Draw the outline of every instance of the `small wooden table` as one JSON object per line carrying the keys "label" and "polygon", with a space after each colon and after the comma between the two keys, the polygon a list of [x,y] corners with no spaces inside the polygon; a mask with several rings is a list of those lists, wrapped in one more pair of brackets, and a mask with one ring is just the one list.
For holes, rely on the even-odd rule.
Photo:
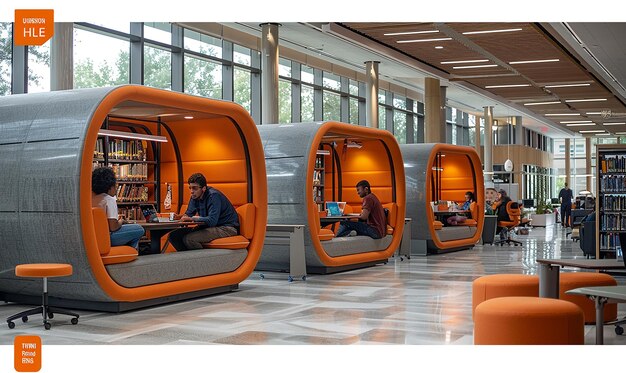
{"label": "small wooden table", "polygon": [[615,259],[536,259],[539,264],[539,296],[558,299],[559,297],[559,273],[561,267],[571,267],[596,270],[607,270],[624,269],[624,263]]}
{"label": "small wooden table", "polygon": [[150,250],[145,254],[157,254],[162,252],[161,247],[161,240],[163,236],[167,233],[176,229],[184,227],[195,226],[199,224],[198,222],[169,221],[167,222],[160,222],[156,223],[148,222],[138,222],[136,223],[143,227],[146,232],[150,232]]}
{"label": "small wooden table", "polygon": [[568,294],[584,295],[595,302],[596,314],[596,345],[603,345],[603,332],[604,322],[603,318],[604,306],[607,303],[626,303],[626,286],[606,286],[586,287],[574,289],[567,291]]}

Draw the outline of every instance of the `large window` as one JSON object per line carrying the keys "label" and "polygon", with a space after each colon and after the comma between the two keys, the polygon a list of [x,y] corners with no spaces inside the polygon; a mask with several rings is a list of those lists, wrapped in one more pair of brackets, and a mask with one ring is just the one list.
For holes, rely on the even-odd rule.
{"label": "large window", "polygon": [[28,46],[28,92],[41,92],[50,90],[50,40],[41,46]]}
{"label": "large window", "polygon": [[340,95],[329,91],[323,91],[323,119],[328,120],[341,121],[340,104]]}
{"label": "large window", "polygon": [[208,60],[186,56],[184,60],[184,90],[186,93],[213,98],[222,98],[222,66],[214,62]]}
{"label": "large window", "polygon": [[171,52],[159,48],[146,45],[144,48],[144,85],[162,89],[171,90]]}
{"label": "large window", "polygon": [[301,90],[301,122],[309,122],[314,121],[314,89],[308,86],[302,85]]}
{"label": "large window", "polygon": [[[78,27],[74,27],[74,46],[73,50],[74,60],[74,88],[81,88],[100,87],[123,84],[129,83],[129,51],[130,45],[128,41],[101,34],[88,31]],[[99,48],[92,48],[95,44]]]}
{"label": "large window", "polygon": [[292,106],[292,102],[291,95],[292,94],[291,83],[288,81],[280,79],[279,82],[279,123],[291,123]]}
{"label": "large window", "polygon": [[0,95],[7,95],[11,93],[11,78],[12,42],[12,23],[4,23],[0,22]]}
{"label": "large window", "polygon": [[245,70],[240,68],[235,68],[234,73],[234,102],[241,104],[249,113],[251,108],[251,74],[249,70]]}

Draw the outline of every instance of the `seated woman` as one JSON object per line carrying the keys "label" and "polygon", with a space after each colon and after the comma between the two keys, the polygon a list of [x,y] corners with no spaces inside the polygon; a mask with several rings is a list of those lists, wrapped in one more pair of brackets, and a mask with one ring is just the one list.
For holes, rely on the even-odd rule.
{"label": "seated woman", "polygon": [[[461,211],[465,212],[470,211],[470,207],[471,203],[475,201],[474,193],[470,191],[465,193],[465,201],[462,205],[460,204],[456,207]],[[448,217],[446,221],[448,225],[457,225],[462,223],[466,221],[468,217],[461,215],[456,215]]]}
{"label": "seated woman", "polygon": [[92,207],[101,207],[106,213],[110,234],[111,246],[120,246],[127,245],[138,249],[138,244],[140,239],[144,234],[144,228],[137,224],[128,224],[124,217],[118,217],[118,211],[116,199],[116,177],[114,171],[108,167],[100,167],[92,171]]}

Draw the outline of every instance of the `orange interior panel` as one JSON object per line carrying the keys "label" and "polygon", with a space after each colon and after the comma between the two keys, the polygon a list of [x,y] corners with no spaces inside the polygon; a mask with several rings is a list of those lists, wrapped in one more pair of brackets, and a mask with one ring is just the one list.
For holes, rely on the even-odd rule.
{"label": "orange interior panel", "polygon": [[[245,279],[254,270],[262,249],[267,219],[267,190],[264,155],[261,140],[255,125],[248,113],[239,105],[224,101],[214,100],[140,86],[124,86],[114,90],[103,99],[93,115],[87,134],[82,157],[80,183],[81,228],[88,261],[100,287],[114,300],[131,302],[237,284]],[[236,207],[249,202],[254,204],[253,230],[254,234],[248,247],[248,254],[243,264],[233,272],[131,288],[121,286],[111,279],[102,263],[93,227],[94,223],[91,214],[91,174],[93,150],[100,126],[116,106],[126,101],[131,101],[209,114],[210,118],[180,121],[167,121],[167,116],[162,120],[171,128],[180,150],[183,167],[183,181],[193,172],[204,172],[209,184],[223,191]],[[160,133],[170,141],[161,145],[161,201],[165,196],[165,182],[172,184],[172,211],[178,211],[178,174],[172,140],[166,130]],[[249,155],[250,166],[246,167],[245,148],[238,130],[244,137]],[[147,124],[150,130],[156,133],[156,124]],[[252,195],[248,198],[247,188],[252,183]],[[190,196],[184,195],[182,200],[185,205]]]}
{"label": "orange interior panel", "polygon": [[[475,192],[475,181],[471,171],[471,164],[470,160],[466,155],[449,153],[442,157],[441,164],[443,171],[441,171],[441,200],[449,201],[464,202],[465,200],[464,196],[467,191]],[[434,178],[435,171],[432,171]]]}

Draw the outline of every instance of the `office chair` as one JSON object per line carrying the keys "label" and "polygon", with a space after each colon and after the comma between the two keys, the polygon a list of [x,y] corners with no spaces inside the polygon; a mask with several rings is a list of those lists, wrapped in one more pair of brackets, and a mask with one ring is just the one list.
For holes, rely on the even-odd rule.
{"label": "office chair", "polygon": [[506,234],[506,239],[504,239],[494,242],[495,245],[500,244],[502,247],[504,243],[518,245],[522,246],[522,242],[511,239],[510,235],[514,228],[520,225],[521,219],[521,210],[517,202],[511,201],[507,203],[506,208],[507,213],[511,221],[498,221],[496,225],[504,230]]}

